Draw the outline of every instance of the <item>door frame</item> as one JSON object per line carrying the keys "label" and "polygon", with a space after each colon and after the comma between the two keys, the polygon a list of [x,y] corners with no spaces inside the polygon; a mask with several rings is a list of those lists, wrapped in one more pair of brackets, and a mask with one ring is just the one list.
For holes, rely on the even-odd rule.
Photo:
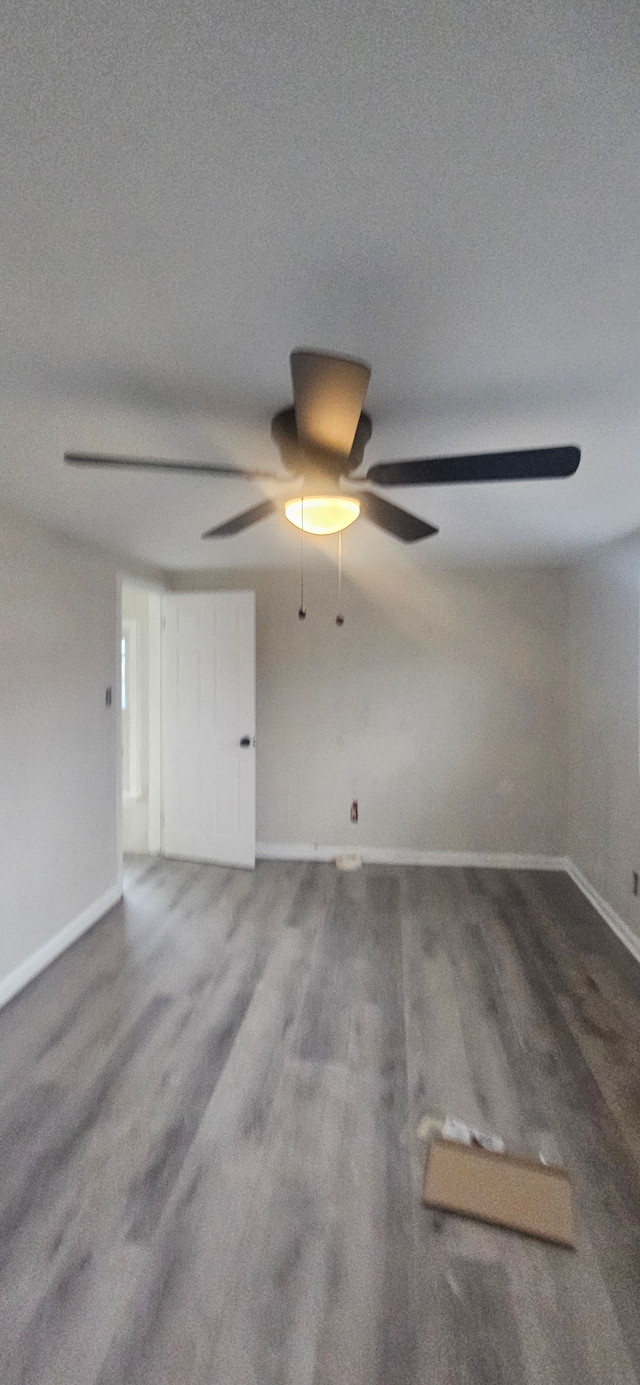
{"label": "door frame", "polygon": [[122,592],[123,586],[137,587],[149,595],[149,814],[148,849],[150,855],[159,855],[161,850],[161,674],[160,662],[161,642],[161,596],[170,589],[159,582],[132,575],[125,571],[118,571],[116,577],[116,677],[113,693],[117,718],[116,751],[116,839],[120,876],[123,869],[123,792],[122,769],[122,693],[121,680]]}
{"label": "door frame", "polygon": [[[140,702],[138,665],[139,661],[139,636],[138,623],[130,618],[122,616],[122,638],[126,646],[126,662],[131,671],[127,679],[127,697],[129,717],[129,758],[128,774],[123,772],[123,796],[140,797],[140,783],[139,769],[140,751]],[[122,731],[122,697],[118,703],[121,711],[121,733]],[[128,795],[124,794],[124,783],[128,783]],[[135,774],[131,775],[134,767]]]}

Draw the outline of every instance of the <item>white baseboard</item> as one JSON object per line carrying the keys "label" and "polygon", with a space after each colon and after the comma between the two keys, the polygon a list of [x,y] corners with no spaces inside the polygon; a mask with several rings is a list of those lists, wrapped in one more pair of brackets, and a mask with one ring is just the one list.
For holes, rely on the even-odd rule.
{"label": "white baseboard", "polygon": [[640,939],[613,907],[605,900],[571,859],[567,857],[564,863],[564,868],[574,882],[589,901],[638,962],[640,962]]}
{"label": "white baseboard", "polygon": [[540,854],[414,850],[415,849],[369,847],[358,844],[322,846],[315,844],[291,843],[260,843],[256,843],[256,856],[260,859],[319,861],[333,861],[339,855],[360,854],[365,862],[385,864],[460,867],[485,867],[497,869],[518,869],[562,871],[566,869],[565,857]]}
{"label": "white baseboard", "polygon": [[0,980],[0,1008],[5,1005],[118,902],[122,896],[122,883],[120,879],[100,897],[87,907],[73,920],[57,932],[38,949]]}
{"label": "white baseboard", "polygon": [[[385,864],[565,871],[637,961],[640,962],[640,939],[625,921],[595,888],[570,858],[540,854],[476,852],[432,851],[355,846],[325,846],[297,843],[256,843],[256,857],[260,859],[315,861],[333,861],[337,855],[351,854],[356,850],[366,862]],[[5,1005],[114,906],[122,896],[122,882],[121,878],[102,895],[0,981],[0,1009]]]}

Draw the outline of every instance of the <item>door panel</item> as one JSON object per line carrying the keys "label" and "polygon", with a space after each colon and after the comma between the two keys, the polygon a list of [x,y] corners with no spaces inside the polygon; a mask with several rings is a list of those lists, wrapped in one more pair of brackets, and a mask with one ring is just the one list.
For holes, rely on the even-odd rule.
{"label": "door panel", "polygon": [[[163,851],[167,855],[254,867],[255,861],[255,604],[253,592],[172,594],[163,598],[162,671]],[[241,738],[249,736],[249,746],[241,747]]]}

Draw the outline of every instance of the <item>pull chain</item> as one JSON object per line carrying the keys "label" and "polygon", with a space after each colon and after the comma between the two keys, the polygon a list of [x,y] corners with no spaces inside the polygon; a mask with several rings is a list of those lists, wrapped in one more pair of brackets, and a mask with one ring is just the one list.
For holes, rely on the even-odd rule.
{"label": "pull chain", "polygon": [[304,603],[304,497],[301,498],[301,537],[300,560],[300,606],[298,614],[300,620],[306,619],[306,609]]}
{"label": "pull chain", "polygon": [[341,612],[342,570],[342,529],[338,534],[338,613],[336,616],[336,625],[341,626],[344,624],[344,616]]}

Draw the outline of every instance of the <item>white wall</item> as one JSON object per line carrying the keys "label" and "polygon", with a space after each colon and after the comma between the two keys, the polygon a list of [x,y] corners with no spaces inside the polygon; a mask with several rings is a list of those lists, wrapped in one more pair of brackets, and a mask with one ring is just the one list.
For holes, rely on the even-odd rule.
{"label": "white wall", "polygon": [[570,614],[572,665],[568,723],[569,771],[567,853],[594,888],[611,905],[640,940],[640,899],[632,894],[632,872],[640,869],[639,675],[640,641],[640,544],[636,538],[608,546],[572,570],[570,582]]}
{"label": "white wall", "polygon": [[149,642],[150,638],[149,591],[140,587],[122,584],[122,617],[135,620],[137,628],[137,684],[138,706],[138,740],[140,775],[140,793],[138,798],[123,797],[123,847],[125,852],[147,852],[149,843]]}
{"label": "white wall", "polygon": [[[28,979],[32,960],[49,961],[63,935],[69,942],[77,923],[88,923],[108,898],[117,897],[120,870],[117,815],[118,663],[119,604],[116,561],[5,511],[0,511],[0,996],[3,1000]],[[107,685],[114,687],[112,707],[104,705]]]}
{"label": "white wall", "polygon": [[[399,573],[378,573],[365,589],[348,581],[343,599],[347,624],[336,628],[336,574],[314,569],[307,580],[307,620],[299,622],[297,579],[294,573],[184,574],[174,582],[179,587],[249,587],[257,592],[257,745],[258,839],[264,843],[366,846],[422,850],[563,853],[565,832],[566,578],[560,570],[434,571],[427,574],[408,566]],[[351,799],[359,800],[360,821],[355,829],[349,823]]]}
{"label": "white wall", "polygon": [[[640,542],[633,540],[608,547],[571,570],[395,570],[344,584],[345,627],[335,628],[336,574],[312,563],[307,582],[307,621],[299,622],[297,580],[293,573],[248,571],[173,575],[176,588],[249,587],[257,591],[258,761],[258,837],[265,843],[568,855],[640,939],[640,900],[631,895],[631,873],[640,866],[639,675],[640,645]],[[117,794],[118,560],[67,540],[33,523],[0,511],[0,994],[4,978],[118,887]],[[349,805],[359,799],[360,824],[349,825]],[[113,707],[106,710],[106,685],[114,686]]]}
{"label": "white wall", "polygon": [[[308,620],[300,623],[295,573],[242,571],[173,575],[176,588],[247,587],[257,591],[258,765],[258,838],[264,843],[443,851],[569,854],[593,885],[640,935],[640,902],[631,895],[631,871],[640,868],[640,776],[638,766],[638,665],[640,654],[640,544],[613,545],[574,569],[416,570],[411,564],[344,583],[345,627],[337,629],[335,571],[311,562],[307,583]],[[32,523],[0,511],[0,995],[3,979],[118,887],[117,768],[119,627],[117,559],[74,543]],[[348,822],[352,797],[359,800],[360,824]],[[112,709],[105,708],[106,685],[115,688]]]}

